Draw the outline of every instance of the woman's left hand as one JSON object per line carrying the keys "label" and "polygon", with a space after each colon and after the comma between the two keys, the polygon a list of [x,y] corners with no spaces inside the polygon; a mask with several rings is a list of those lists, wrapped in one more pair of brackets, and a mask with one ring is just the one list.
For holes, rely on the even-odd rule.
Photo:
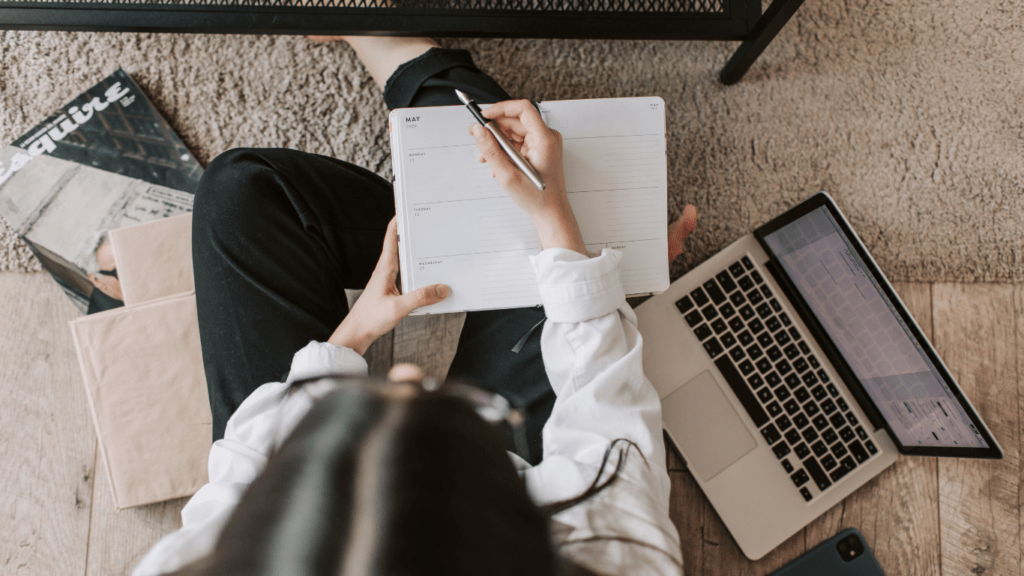
{"label": "woman's left hand", "polygon": [[337,346],[348,347],[363,355],[376,339],[395,328],[399,322],[415,309],[440,302],[446,298],[450,291],[449,286],[437,284],[421,288],[408,294],[401,294],[396,285],[399,270],[397,220],[393,217],[388,227],[381,256],[373,273],[362,294],[331,337],[328,342]]}

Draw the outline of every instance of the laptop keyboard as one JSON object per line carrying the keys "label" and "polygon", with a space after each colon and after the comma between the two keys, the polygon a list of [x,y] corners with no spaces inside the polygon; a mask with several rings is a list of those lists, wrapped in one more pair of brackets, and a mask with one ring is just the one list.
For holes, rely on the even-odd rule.
{"label": "laptop keyboard", "polygon": [[805,500],[816,498],[809,487],[816,485],[819,495],[879,451],[786,312],[749,257],[744,256],[676,302],[676,306],[745,409]]}

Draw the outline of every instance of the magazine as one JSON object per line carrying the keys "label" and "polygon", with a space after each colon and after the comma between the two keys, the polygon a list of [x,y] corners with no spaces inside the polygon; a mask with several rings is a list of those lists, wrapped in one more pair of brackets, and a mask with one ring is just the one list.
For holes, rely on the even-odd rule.
{"label": "magazine", "polygon": [[203,169],[128,74],[121,68],[62,107],[19,139],[0,150],[0,216],[9,224],[83,313],[92,313],[124,305],[107,231],[191,211],[195,190]]}

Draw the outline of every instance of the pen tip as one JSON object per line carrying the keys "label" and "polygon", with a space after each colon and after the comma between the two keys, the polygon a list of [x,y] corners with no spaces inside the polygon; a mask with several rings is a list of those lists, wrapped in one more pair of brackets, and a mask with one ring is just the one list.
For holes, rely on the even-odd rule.
{"label": "pen tip", "polygon": [[460,101],[464,104],[468,104],[470,100],[468,96],[463,92],[455,88],[455,92]]}

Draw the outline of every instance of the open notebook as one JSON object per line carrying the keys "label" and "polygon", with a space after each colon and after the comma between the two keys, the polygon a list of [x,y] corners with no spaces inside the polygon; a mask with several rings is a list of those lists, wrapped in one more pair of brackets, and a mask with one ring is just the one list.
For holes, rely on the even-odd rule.
{"label": "open notebook", "polygon": [[[478,149],[467,129],[475,120],[464,106],[395,109],[389,117],[400,243],[401,275],[404,293],[435,283],[448,284],[453,291],[443,302],[417,310],[417,314],[535,306],[542,303],[529,257],[542,251],[532,220],[517,206],[491,175],[490,167],[477,161]],[[627,295],[638,295],[664,291],[670,285],[667,258],[667,170],[664,101],[657,97],[542,102],[538,106],[546,123],[563,134],[565,179],[568,195],[589,252],[596,254],[606,247],[623,252],[620,269]]]}

